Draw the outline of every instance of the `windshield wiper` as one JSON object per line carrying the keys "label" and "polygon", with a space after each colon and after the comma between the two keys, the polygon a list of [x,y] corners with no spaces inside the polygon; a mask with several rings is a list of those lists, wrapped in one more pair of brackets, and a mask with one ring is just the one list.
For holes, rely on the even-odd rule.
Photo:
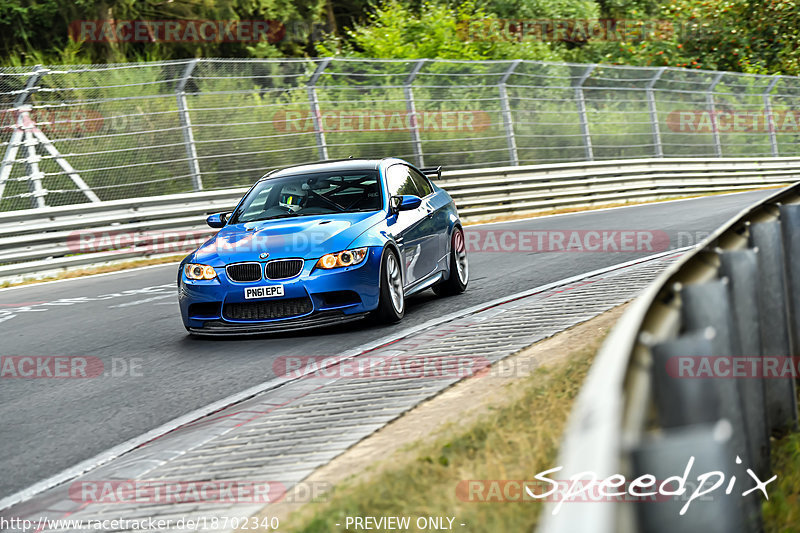
{"label": "windshield wiper", "polygon": [[276,215],[273,216],[261,218],[252,219],[245,222],[246,223],[260,221],[266,221],[280,219],[293,217],[304,216],[299,214],[293,213],[288,213],[284,214]]}

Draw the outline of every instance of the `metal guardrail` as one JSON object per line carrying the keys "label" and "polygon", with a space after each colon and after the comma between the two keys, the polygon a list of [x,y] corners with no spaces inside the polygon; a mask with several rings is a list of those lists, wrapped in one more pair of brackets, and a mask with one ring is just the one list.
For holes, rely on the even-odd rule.
{"label": "metal guardrail", "polygon": [[[647,473],[659,480],[683,475],[690,457],[696,458],[688,478],[694,485],[682,496],[654,502],[565,504],[555,516],[549,507],[539,531],[549,533],[587,532],[612,533],[695,531],[729,533],[762,531],[760,490],[745,496],[741,495],[757,483],[745,469],[751,469],[762,482],[770,478],[770,437],[797,428],[796,380],[779,361],[790,362],[796,372],[800,343],[800,183],[779,192],[740,213],[665,271],[625,312],[599,352],[571,416],[558,464],[564,466],[558,477],[564,479],[581,472],[594,472],[601,480],[620,473],[629,481]],[[694,501],[683,516],[678,513],[698,485],[698,474],[720,470],[726,477],[720,487],[703,499]],[[737,480],[729,496],[725,491],[734,475]],[[569,505],[580,505],[579,513]]]}
{"label": "metal guardrail", "polygon": [[108,65],[60,65],[0,68],[0,211],[245,186],[250,175],[304,160],[349,157],[380,157],[390,152],[422,166],[435,163],[454,170],[581,161],[651,158],[783,157],[800,155],[797,131],[800,78],[674,68],[525,61],[389,60],[341,58],[298,59],[197,59]]}
{"label": "metal guardrail", "polygon": [[[700,160],[694,159],[644,159],[493,168],[444,172],[438,183],[449,191],[465,220],[476,220],[500,214],[527,213],[554,209],[658,199],[676,196],[751,189],[782,184],[793,181],[800,158],[732,159]],[[232,209],[247,189],[238,189],[171,195],[0,213],[0,278],[167,253],[179,254],[191,251],[214,232],[203,223],[207,214]]]}

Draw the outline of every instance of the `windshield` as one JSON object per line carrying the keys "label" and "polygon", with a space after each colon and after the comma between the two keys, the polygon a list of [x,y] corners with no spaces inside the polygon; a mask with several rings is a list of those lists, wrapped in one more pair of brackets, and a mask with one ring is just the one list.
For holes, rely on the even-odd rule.
{"label": "windshield", "polygon": [[249,193],[231,217],[231,224],[263,220],[314,215],[353,212],[376,211],[382,209],[381,189],[378,170],[360,170],[358,171],[314,173],[267,179],[258,183]]}

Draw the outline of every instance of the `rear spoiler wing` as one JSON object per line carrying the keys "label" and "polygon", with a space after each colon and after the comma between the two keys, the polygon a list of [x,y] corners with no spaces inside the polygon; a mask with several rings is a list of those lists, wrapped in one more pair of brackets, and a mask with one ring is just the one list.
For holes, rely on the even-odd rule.
{"label": "rear spoiler wing", "polygon": [[435,167],[431,167],[423,168],[418,169],[425,175],[431,179],[435,179],[437,180],[441,179],[442,166]]}

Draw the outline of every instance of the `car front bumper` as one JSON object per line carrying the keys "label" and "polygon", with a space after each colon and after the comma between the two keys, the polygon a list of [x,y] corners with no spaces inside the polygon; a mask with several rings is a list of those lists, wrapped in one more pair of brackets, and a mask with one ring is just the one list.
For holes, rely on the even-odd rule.
{"label": "car front bumper", "polygon": [[[378,306],[381,248],[370,248],[367,258],[359,265],[329,270],[315,268],[316,260],[306,260],[300,275],[284,280],[265,280],[248,283],[233,282],[228,278],[224,267],[215,268],[218,277],[213,280],[190,280],[181,272],[179,287],[179,303],[184,326],[193,334],[224,335],[288,331],[337,324],[361,318]],[[243,296],[247,287],[268,286],[282,284],[285,292],[282,297],[247,299]],[[274,315],[278,318],[265,318]]]}

